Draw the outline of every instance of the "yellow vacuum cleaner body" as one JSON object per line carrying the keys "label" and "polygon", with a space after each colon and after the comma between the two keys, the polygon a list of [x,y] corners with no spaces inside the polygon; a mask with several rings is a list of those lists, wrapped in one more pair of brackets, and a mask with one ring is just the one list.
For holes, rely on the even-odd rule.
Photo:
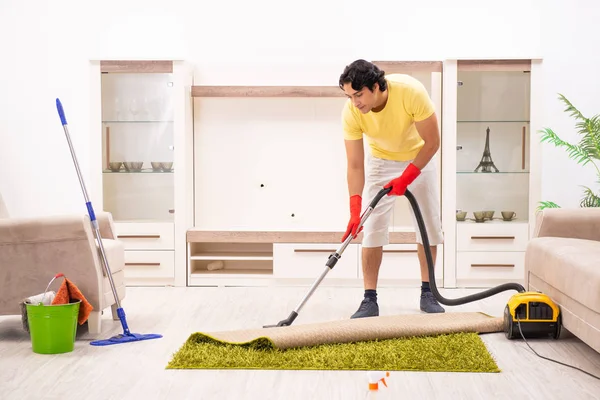
{"label": "yellow vacuum cleaner body", "polygon": [[539,292],[522,292],[514,295],[510,298],[505,308],[504,315],[504,330],[505,334],[508,339],[520,338],[523,336],[526,338],[535,338],[550,337],[556,339],[560,336],[561,326],[561,316],[559,306],[548,296]]}

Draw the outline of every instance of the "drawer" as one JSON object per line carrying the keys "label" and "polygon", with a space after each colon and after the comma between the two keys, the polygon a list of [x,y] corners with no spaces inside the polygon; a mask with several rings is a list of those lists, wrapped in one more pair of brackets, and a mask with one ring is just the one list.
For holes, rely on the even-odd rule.
{"label": "drawer", "polygon": [[137,278],[174,278],[174,251],[125,251],[125,272],[124,274],[126,279]]}
{"label": "drawer", "polygon": [[529,225],[526,223],[500,222],[468,223],[457,223],[457,251],[525,251],[529,238]]}
{"label": "drawer", "polygon": [[[329,255],[334,252],[340,247],[341,243],[330,244],[310,243],[312,244],[294,243],[274,243],[273,248],[273,266],[274,278],[307,278],[316,279],[324,271]],[[329,271],[325,279],[333,278],[354,279],[358,277],[358,244],[350,244],[345,250],[333,269]]]}
{"label": "drawer", "polygon": [[457,280],[469,280],[479,282],[488,282],[492,283],[497,281],[516,282],[521,283],[524,278],[524,274],[525,252],[457,252]]}
{"label": "drawer", "polygon": [[[396,279],[421,281],[420,267],[416,244],[390,244],[383,247],[383,252],[382,261],[378,277],[380,281],[386,279]],[[435,272],[436,281],[440,283],[443,276],[443,245],[437,246],[437,252]],[[362,246],[358,255],[359,264],[359,278],[363,280],[362,251]]]}
{"label": "drawer", "polygon": [[117,234],[117,239],[123,242],[126,250],[174,250],[174,225],[170,223],[115,223]]}

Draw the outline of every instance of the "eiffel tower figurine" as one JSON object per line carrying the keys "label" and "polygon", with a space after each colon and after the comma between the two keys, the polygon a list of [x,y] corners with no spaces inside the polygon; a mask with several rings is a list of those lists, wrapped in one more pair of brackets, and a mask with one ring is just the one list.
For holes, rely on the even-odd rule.
{"label": "eiffel tower figurine", "polygon": [[494,164],[491,155],[489,144],[490,128],[488,127],[486,131],[486,140],[483,155],[479,164],[474,172],[479,172],[488,173],[492,172],[492,167],[495,173],[499,171]]}

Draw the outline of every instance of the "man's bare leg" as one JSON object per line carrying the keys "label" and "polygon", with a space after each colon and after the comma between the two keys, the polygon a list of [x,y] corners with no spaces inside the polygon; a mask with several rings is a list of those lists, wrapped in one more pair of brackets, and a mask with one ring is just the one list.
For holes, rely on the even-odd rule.
{"label": "man's bare leg", "polygon": [[363,281],[365,292],[365,297],[357,311],[350,318],[360,318],[378,316],[379,314],[376,291],[379,271],[382,260],[383,249],[380,245],[379,247],[366,248],[362,247],[362,259]]}
{"label": "man's bare leg", "polygon": [[[429,282],[429,274],[427,261],[423,244],[417,244],[417,250],[421,273],[421,280],[424,282]],[[437,253],[437,246],[430,246],[431,251],[433,260],[434,268],[435,268]]]}
{"label": "man's bare leg", "polygon": [[[423,244],[417,244],[417,252],[420,265],[422,285],[421,289],[420,310],[429,313],[442,313],[446,311],[439,304],[433,295],[430,290],[430,280],[428,266]],[[433,262],[434,270],[437,256],[437,246],[430,246]]]}
{"label": "man's bare leg", "polygon": [[364,285],[364,289],[367,290],[371,289],[373,290],[377,290],[378,275],[380,267],[382,261],[383,247],[378,247],[368,248],[362,247],[362,265]]}

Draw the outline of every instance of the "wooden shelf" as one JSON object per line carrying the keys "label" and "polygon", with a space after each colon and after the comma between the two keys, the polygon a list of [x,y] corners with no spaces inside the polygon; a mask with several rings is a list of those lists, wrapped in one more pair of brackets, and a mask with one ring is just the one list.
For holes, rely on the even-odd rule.
{"label": "wooden shelf", "polygon": [[430,72],[442,72],[443,68],[443,61],[372,61],[376,65],[387,74],[396,73],[401,73]]}
{"label": "wooden shelf", "polygon": [[[187,231],[186,239],[188,243],[292,243],[339,243],[345,232],[292,231],[210,231],[192,228]],[[390,232],[390,244],[412,244],[416,243],[416,233],[410,232]],[[361,233],[350,243],[361,243],[363,234]]]}
{"label": "wooden shelf", "polygon": [[173,73],[173,61],[167,60],[100,60],[101,73]]}
{"label": "wooden shelf", "polygon": [[[345,95],[341,89],[337,85],[327,86],[247,86],[243,85],[237,86],[221,86],[197,85],[192,87],[191,97],[286,97],[297,98],[312,97],[331,98],[344,97]],[[442,72],[443,65],[441,61],[374,61],[375,64],[387,73],[404,73],[427,72]]]}
{"label": "wooden shelf", "polygon": [[192,86],[192,97],[292,97],[296,98],[309,97],[345,97],[343,92],[338,86]]}
{"label": "wooden shelf", "polygon": [[457,60],[458,71],[510,71],[531,72],[531,60],[523,59],[511,60],[510,58],[505,60]]}
{"label": "wooden shelf", "polygon": [[272,276],[272,270],[266,269],[228,269],[216,270],[212,271],[199,269],[193,269],[191,273],[192,276],[196,276],[209,277],[207,276],[216,277],[228,276],[234,275],[239,278],[242,278],[246,276],[256,277],[257,276]]}
{"label": "wooden shelf", "polygon": [[189,260],[223,260],[221,261],[230,260],[273,260],[273,253],[243,253],[239,254],[233,253],[214,253],[207,253],[191,255]]}

